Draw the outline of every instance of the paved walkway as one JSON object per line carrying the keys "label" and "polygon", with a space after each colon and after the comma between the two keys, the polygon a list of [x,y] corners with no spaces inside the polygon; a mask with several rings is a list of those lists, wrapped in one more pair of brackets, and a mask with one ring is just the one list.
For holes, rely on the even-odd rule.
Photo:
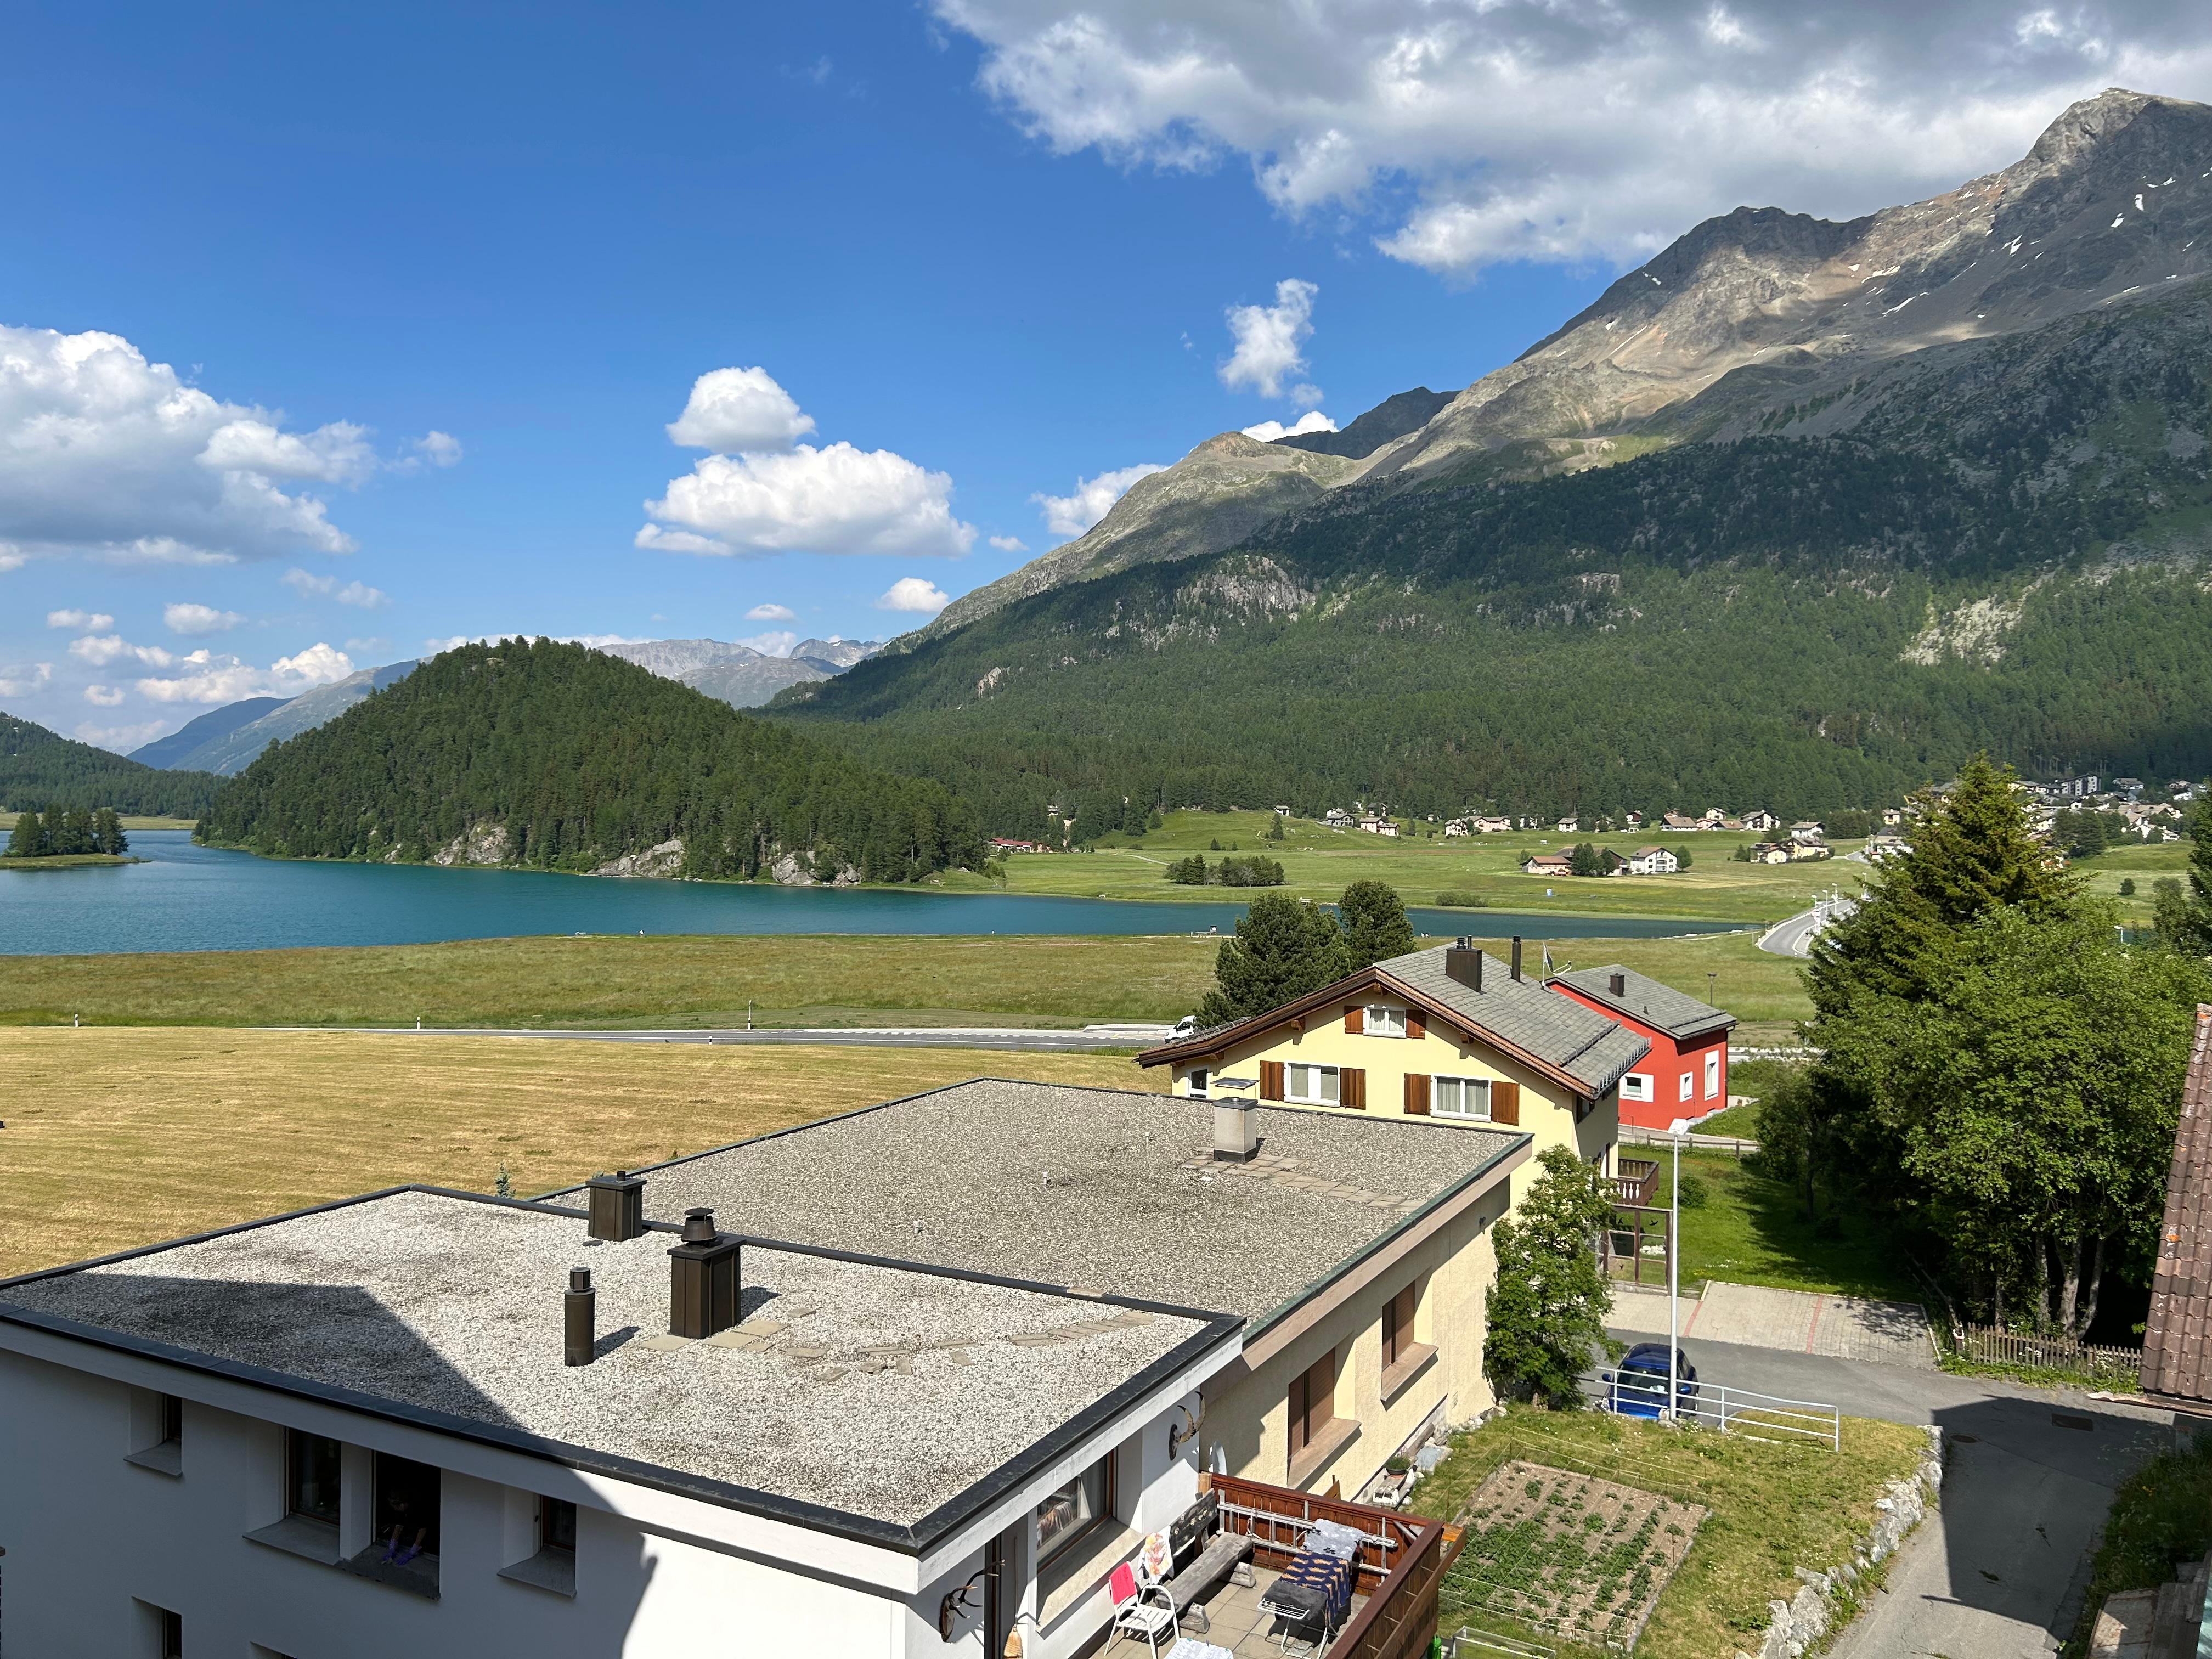
{"label": "paved walkway", "polygon": [[[1681,1337],[1931,1370],[1939,1370],[1925,1313],[1918,1304],[1831,1296],[1712,1282],[1700,1297],[1683,1297],[1678,1311]],[[1668,1299],[1663,1293],[1616,1285],[1611,1327],[1664,1339],[1668,1330]]]}

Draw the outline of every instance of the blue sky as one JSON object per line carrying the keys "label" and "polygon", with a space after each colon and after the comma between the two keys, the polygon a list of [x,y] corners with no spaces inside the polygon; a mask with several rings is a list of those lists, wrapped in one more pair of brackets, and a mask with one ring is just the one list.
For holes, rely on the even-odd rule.
{"label": "blue sky", "polygon": [[[1613,106],[1590,140],[1534,144],[1531,117],[1464,79],[1502,50],[1469,8],[1459,34],[1424,36],[1433,113],[1419,121],[1359,64],[1398,63],[1437,10],[1317,6],[1281,39],[1237,7],[1057,6],[1050,0],[947,0],[933,6],[14,7],[0,89],[10,226],[1,248],[0,474],[0,708],[125,749],[237,695],[289,690],[462,635],[888,636],[925,617],[878,606],[896,583],[957,595],[1055,543],[1037,498],[1140,463],[1168,463],[1210,434],[1318,407],[1339,422],[1408,386],[1459,388],[1510,358],[1696,218],[1748,199],[1854,213],[2011,160],[2068,97],[2135,67],[2201,96],[2202,40],[2165,59],[2109,26],[2098,41],[2034,37],[1959,85],[1921,78],[1851,111],[1790,118],[1751,143],[1723,118],[1852,51],[1870,65],[1897,45],[1863,7],[1705,12],[1638,34],[1506,43],[1557,72],[1632,83],[1671,50],[1723,101]],[[687,448],[669,436],[700,375],[756,368],[801,411],[749,454],[703,410]],[[1310,329],[1235,386],[1231,307],[1274,307],[1291,293]],[[1739,69],[1747,29],[1790,58]],[[1790,43],[1810,13],[1844,33]]]}

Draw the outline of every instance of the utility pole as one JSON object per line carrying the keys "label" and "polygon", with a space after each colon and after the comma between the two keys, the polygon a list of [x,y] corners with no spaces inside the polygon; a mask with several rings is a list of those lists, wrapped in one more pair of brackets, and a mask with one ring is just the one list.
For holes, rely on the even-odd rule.
{"label": "utility pole", "polygon": [[1673,1147],[1673,1175],[1670,1193],[1670,1218],[1668,1246],[1668,1268],[1669,1336],[1668,1350],[1668,1394],[1663,1420],[1675,1421],[1678,1395],[1677,1358],[1679,1335],[1679,1228],[1681,1134],[1677,1133],[1671,1137]]}

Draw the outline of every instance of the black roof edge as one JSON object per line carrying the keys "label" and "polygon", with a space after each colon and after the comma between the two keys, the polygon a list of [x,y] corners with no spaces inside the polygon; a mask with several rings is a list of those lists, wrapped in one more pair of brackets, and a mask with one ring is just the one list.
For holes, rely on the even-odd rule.
{"label": "black roof edge", "polygon": [[[915,1524],[904,1527],[526,1434],[234,1362],[0,1302],[0,1322],[26,1325],[90,1343],[542,1458],[580,1471],[600,1473],[682,1496],[917,1554],[924,1553],[977,1513],[1170,1375],[1245,1327],[1241,1316],[745,1234],[724,1234],[760,1248],[1129,1309],[1196,1322],[1203,1328],[1164,1356]],[[406,1194],[423,1194],[573,1219],[585,1218],[585,1210],[422,1183],[406,1183],[83,1261],[0,1279],[0,1291],[154,1255],[168,1250]],[[647,1231],[680,1234],[680,1224],[648,1221]]]}

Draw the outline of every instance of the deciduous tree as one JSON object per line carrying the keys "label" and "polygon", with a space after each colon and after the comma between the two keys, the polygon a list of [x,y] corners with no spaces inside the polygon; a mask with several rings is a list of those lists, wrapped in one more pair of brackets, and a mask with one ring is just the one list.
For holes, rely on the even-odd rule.
{"label": "deciduous tree", "polygon": [[1553,1146],[1539,1156],[1540,1170],[1516,1209],[1492,1228],[1498,1273],[1486,1301],[1486,1369],[1501,1392],[1544,1395],[1554,1407],[1574,1407],[1582,1402],[1577,1382],[1595,1349],[1615,1350],[1604,1332],[1609,1297],[1595,1249],[1598,1235],[1612,1221],[1613,1204],[1596,1171],[1565,1146]]}

